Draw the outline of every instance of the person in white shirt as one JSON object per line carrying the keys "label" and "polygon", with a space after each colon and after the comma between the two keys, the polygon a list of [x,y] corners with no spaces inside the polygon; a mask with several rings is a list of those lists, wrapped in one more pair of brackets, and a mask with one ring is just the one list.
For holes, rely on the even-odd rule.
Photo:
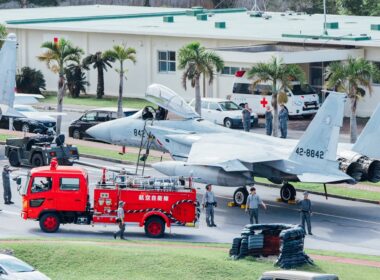
{"label": "person in white shirt", "polygon": [[250,213],[249,214],[250,220],[250,224],[253,224],[253,219],[255,219],[255,223],[258,224],[259,222],[259,217],[258,219],[259,213],[259,205],[261,204],[264,209],[267,210],[267,206],[266,205],[256,193],[256,191],[255,187],[251,187],[250,189],[250,193],[247,199],[246,208],[246,212]]}
{"label": "person in white shirt", "polygon": [[119,228],[119,230],[113,234],[115,240],[119,234],[120,235],[120,239],[125,239],[124,236],[125,227],[124,216],[125,218],[124,207],[125,204],[122,200],[121,202],[120,200],[119,205],[117,212],[117,220],[116,220],[118,224]]}

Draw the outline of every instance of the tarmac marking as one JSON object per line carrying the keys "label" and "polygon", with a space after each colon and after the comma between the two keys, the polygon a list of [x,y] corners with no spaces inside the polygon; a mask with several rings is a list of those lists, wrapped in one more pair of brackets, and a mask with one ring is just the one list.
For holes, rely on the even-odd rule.
{"label": "tarmac marking", "polygon": [[0,214],[3,213],[8,214],[15,215],[19,216],[20,214],[20,212],[15,212],[6,210],[2,210],[1,212],[0,210]]}
{"label": "tarmac marking", "polygon": [[[365,220],[354,218],[347,217],[336,215],[318,212],[313,212],[314,215],[318,215],[330,217],[352,221],[367,223],[371,224],[378,225],[380,226],[380,222],[377,222]],[[293,209],[286,207],[278,205],[270,204],[266,204],[269,206],[277,208],[281,208],[286,209],[292,211],[299,212],[299,210],[297,209]],[[231,199],[231,197],[221,196],[216,195],[216,197],[218,197],[226,199]]]}

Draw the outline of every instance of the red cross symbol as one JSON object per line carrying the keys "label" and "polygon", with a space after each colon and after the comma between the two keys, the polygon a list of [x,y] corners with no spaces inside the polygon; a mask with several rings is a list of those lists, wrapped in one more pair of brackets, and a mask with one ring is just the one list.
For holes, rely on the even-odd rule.
{"label": "red cross symbol", "polygon": [[265,97],[261,99],[260,104],[262,104],[263,108],[265,108],[268,103],[268,102]]}

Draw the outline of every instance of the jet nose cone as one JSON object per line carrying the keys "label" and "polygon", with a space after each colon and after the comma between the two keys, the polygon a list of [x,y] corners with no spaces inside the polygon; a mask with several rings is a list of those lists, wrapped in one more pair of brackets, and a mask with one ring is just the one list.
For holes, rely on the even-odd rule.
{"label": "jet nose cone", "polygon": [[112,142],[111,136],[111,132],[109,124],[105,123],[101,123],[101,124],[96,125],[86,130],[86,133],[90,135],[92,137],[97,140],[100,140],[106,142]]}

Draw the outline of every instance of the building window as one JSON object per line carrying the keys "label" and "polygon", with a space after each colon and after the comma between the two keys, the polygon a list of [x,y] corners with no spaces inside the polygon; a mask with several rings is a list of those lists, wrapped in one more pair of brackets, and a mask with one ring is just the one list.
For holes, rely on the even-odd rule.
{"label": "building window", "polygon": [[226,66],[224,67],[223,68],[221,74],[226,75],[235,75],[236,72],[240,70],[240,68],[238,67]]}
{"label": "building window", "polygon": [[158,69],[160,73],[175,72],[176,70],[176,52],[174,51],[159,51],[158,54]]}
{"label": "building window", "polygon": [[[372,81],[373,84],[380,85],[380,79],[373,78]],[[378,69],[380,72],[380,62],[373,62],[373,63]]]}

